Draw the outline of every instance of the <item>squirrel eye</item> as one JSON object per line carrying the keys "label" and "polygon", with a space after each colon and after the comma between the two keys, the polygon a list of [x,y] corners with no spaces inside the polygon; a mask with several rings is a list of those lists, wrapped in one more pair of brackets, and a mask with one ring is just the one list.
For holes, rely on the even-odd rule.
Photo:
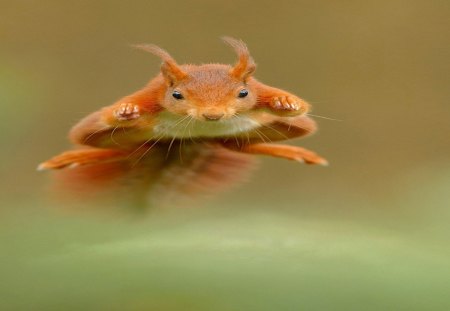
{"label": "squirrel eye", "polygon": [[248,94],[248,90],[244,89],[243,89],[239,92],[238,96],[239,98],[243,98],[247,96]]}
{"label": "squirrel eye", "polygon": [[182,94],[178,91],[173,91],[172,95],[175,99],[180,100],[184,98]]}

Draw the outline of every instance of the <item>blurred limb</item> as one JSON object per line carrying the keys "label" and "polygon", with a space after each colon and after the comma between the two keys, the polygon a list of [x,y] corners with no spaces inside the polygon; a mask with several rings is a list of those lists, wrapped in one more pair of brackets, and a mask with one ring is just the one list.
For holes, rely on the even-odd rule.
{"label": "blurred limb", "polygon": [[115,161],[121,160],[125,158],[129,154],[126,152],[121,150],[111,149],[103,149],[89,148],[87,149],[73,150],[64,152],[52,158],[47,161],[42,163],[38,166],[38,170],[56,169],[60,169],[68,167],[71,168],[82,166]]}
{"label": "blurred limb", "polygon": [[231,144],[225,144],[225,147],[231,149],[235,151],[249,154],[264,155],[292,160],[299,162],[303,162],[307,164],[317,164],[326,166],[328,164],[327,160],[321,157],[312,151],[301,147],[286,145],[265,143],[249,144],[239,146],[233,143]]}

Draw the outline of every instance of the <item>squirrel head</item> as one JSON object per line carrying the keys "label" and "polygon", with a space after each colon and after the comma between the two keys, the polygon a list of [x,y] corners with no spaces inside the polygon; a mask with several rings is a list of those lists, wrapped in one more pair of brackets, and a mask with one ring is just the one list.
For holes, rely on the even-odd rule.
{"label": "squirrel head", "polygon": [[161,72],[166,84],[164,99],[160,104],[168,111],[175,114],[184,116],[188,115],[197,120],[210,121],[215,121],[232,117],[250,110],[256,105],[256,95],[251,87],[247,83],[256,68],[255,64],[249,53],[247,46],[242,41],[227,37],[222,39],[235,50],[238,56],[238,61],[234,66],[219,64],[189,65],[180,65],[164,50],[154,45],[141,45],[137,47],[157,55],[162,59]]}

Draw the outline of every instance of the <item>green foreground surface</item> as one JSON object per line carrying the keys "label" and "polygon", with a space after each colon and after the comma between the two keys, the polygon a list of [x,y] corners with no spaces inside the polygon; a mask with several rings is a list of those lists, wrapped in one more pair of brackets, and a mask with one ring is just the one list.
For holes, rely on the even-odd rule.
{"label": "green foreground surface", "polygon": [[55,213],[37,206],[31,219],[29,210],[4,215],[1,231],[2,259],[1,310],[449,310],[448,290],[450,285],[450,269],[446,223],[449,217],[431,222],[416,215],[415,224],[386,219],[382,212],[367,218],[357,211],[352,215],[325,215],[295,211],[285,206],[260,208],[235,206],[231,208],[206,207],[183,209],[178,208],[152,211],[148,215],[113,217],[104,218],[98,215],[79,215]]}

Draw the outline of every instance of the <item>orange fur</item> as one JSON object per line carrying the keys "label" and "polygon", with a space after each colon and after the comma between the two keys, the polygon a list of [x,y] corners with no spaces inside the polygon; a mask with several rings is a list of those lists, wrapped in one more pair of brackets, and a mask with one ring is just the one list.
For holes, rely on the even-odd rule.
{"label": "orange fur", "polygon": [[[144,197],[150,188],[163,187],[169,193],[191,193],[209,188],[221,188],[225,184],[233,183],[232,177],[249,166],[248,154],[261,154],[301,161],[309,164],[326,164],[326,160],[305,148],[271,144],[272,141],[279,141],[312,134],[316,130],[315,122],[306,116],[311,106],[303,100],[287,91],[265,85],[252,77],[256,67],[246,45],[241,41],[227,37],[223,40],[235,50],[239,58],[234,66],[224,64],[180,65],[165,50],[153,45],[140,45],[138,47],[162,58],[161,73],[151,80],[144,88],[121,99],[111,106],[100,109],[84,118],[70,130],[71,141],[86,148],[68,151],[40,165],[41,169],[60,169],[65,167],[78,167],[64,170],[64,182],[72,188],[74,184],[82,185],[98,184],[100,188],[111,188],[113,184],[133,184],[132,192]],[[213,184],[221,185],[221,187],[212,187]]]}

